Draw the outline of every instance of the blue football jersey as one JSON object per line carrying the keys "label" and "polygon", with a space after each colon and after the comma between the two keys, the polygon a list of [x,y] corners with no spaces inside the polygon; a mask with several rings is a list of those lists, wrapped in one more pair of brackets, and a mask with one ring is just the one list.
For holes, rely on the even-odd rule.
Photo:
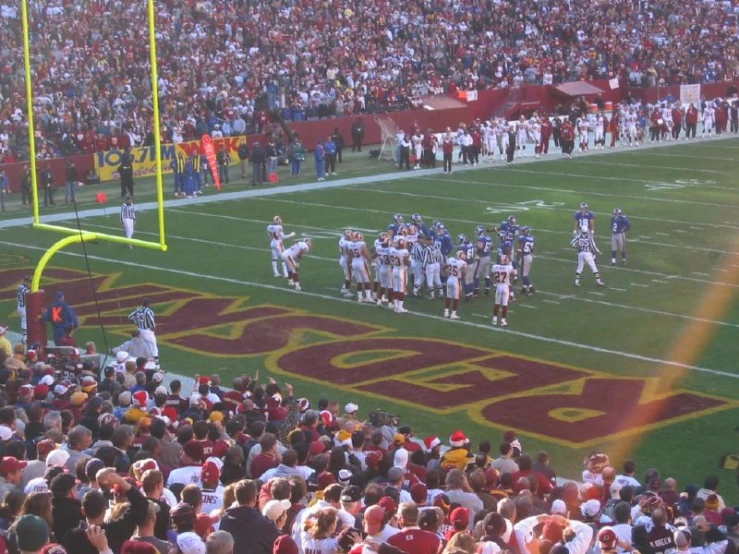
{"label": "blue football jersey", "polygon": [[512,253],[513,249],[513,242],[506,239],[500,241],[498,249],[498,256],[506,255],[510,257]]}
{"label": "blue football jersey", "polygon": [[577,228],[580,230],[591,230],[595,217],[592,211],[588,211],[584,213],[579,211],[575,213],[574,219],[577,223]]}
{"label": "blue football jersey", "polygon": [[458,250],[464,252],[467,261],[474,260],[475,246],[472,242],[468,241],[467,242],[461,243]]}
{"label": "blue football jersey", "polygon": [[519,232],[520,228],[519,224],[511,225],[507,220],[502,222],[499,231],[503,232],[507,240],[513,240]]}
{"label": "blue football jersey", "polygon": [[518,236],[519,249],[524,254],[522,255],[533,254],[535,245],[535,240],[533,236],[530,235],[526,236]]}
{"label": "blue football jersey", "polygon": [[437,235],[436,241],[439,245],[442,253],[444,257],[448,257],[454,249],[454,245],[450,236],[448,233],[441,235]]}
{"label": "blue football jersey", "polygon": [[623,233],[627,232],[630,228],[630,223],[627,217],[623,215],[619,215],[611,218],[611,223],[612,233],[617,234]]}
{"label": "blue football jersey", "polygon": [[493,248],[493,243],[492,238],[486,235],[482,235],[477,238],[476,249],[476,253],[478,258],[483,258],[491,256],[491,251]]}

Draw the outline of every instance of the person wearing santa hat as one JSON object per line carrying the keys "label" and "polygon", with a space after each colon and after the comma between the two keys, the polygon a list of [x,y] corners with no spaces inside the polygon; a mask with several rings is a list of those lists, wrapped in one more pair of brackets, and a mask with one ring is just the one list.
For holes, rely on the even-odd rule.
{"label": "person wearing santa hat", "polygon": [[125,413],[124,420],[128,423],[136,423],[142,418],[149,416],[147,408],[149,400],[149,396],[147,392],[143,390],[133,393],[132,396],[132,408]]}
{"label": "person wearing santa hat", "polygon": [[441,467],[447,470],[455,468],[464,470],[473,456],[470,451],[470,441],[462,431],[457,430],[450,435],[449,443],[451,448],[442,455],[440,463]]}

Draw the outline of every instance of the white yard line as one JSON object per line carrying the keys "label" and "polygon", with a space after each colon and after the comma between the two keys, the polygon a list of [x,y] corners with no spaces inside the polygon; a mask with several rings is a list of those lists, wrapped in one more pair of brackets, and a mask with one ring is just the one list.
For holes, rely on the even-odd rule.
{"label": "white yard line", "polygon": [[609,286],[609,290],[612,290],[620,292],[627,292],[627,289],[625,289]]}
{"label": "white yard line", "polygon": [[[739,328],[739,324],[732,323],[701,318],[688,315],[636,306],[621,304],[579,296],[574,296],[563,297],[557,293],[541,291],[535,293],[558,298],[560,300],[564,299],[590,303],[636,312],[647,313],[671,318],[675,318],[728,327]],[[542,302],[555,303],[560,303],[543,298]],[[594,291],[590,294],[596,294]]]}
{"label": "white yard line", "polygon": [[[699,321],[709,322],[720,325],[726,325],[739,328],[739,325],[736,325],[715,321],[706,320],[685,315],[618,304],[606,302],[602,304],[610,306],[656,314],[671,317],[676,317]],[[179,240],[197,242],[232,248],[269,253],[271,249],[246,246],[201,239],[171,235],[172,239]],[[311,258],[325,262],[335,264],[336,260],[332,258],[311,255]],[[114,227],[99,225],[88,225],[91,227],[105,229],[117,229]],[[536,309],[536,306],[520,303],[519,306],[530,309]],[[590,291],[589,294],[604,296],[606,294],[595,291]],[[613,287],[609,287],[610,290],[614,290],[625,292],[627,290]],[[326,287],[324,289],[336,292],[336,287]],[[144,232],[138,232],[139,234],[156,235],[156,233]],[[579,299],[579,297],[573,296],[565,298]],[[654,282],[666,283],[661,281],[654,279]],[[550,293],[540,293],[543,294],[552,294]],[[553,302],[557,304],[560,302]]]}
{"label": "white yard line", "polygon": [[551,304],[560,305],[561,303],[557,301],[546,299],[544,299],[541,301],[547,303]]}
{"label": "white yard line", "polygon": [[644,288],[648,288],[650,286],[647,284],[641,284],[632,282],[631,285],[632,286]]}
{"label": "white yard line", "polygon": [[738,160],[735,158],[718,157],[704,156],[684,155],[674,154],[670,154],[659,152],[654,153],[647,151],[635,151],[631,153],[649,156],[668,157],[691,159],[714,161],[736,162]]}
{"label": "white yard line", "polygon": [[[514,184],[509,184],[460,178],[455,180],[455,182],[467,183],[484,186],[507,188],[533,190],[539,192],[549,192],[578,195],[582,197],[598,196],[599,197],[607,197],[619,199],[629,199],[661,203],[669,203],[719,208],[733,208],[725,203],[719,203],[703,202],[651,196],[632,195],[620,193],[612,193],[593,191],[583,191],[550,187],[541,187],[528,185]],[[422,179],[429,180],[442,180],[443,178],[436,176],[426,176]]]}
{"label": "white yard line", "polygon": [[[270,198],[269,201],[304,206],[338,210],[392,215],[398,212],[368,208],[321,203],[309,202],[305,202],[294,200]],[[682,244],[678,245],[672,245],[672,244],[641,241],[642,244],[685,250],[705,251],[723,254],[738,255],[737,253],[724,250],[707,248]],[[438,198],[447,201],[463,202],[469,204],[470,200],[466,199],[465,200],[449,197],[436,197],[425,194],[407,193],[395,191],[389,191],[374,189],[354,189],[369,192],[405,196],[409,196],[427,199],[430,198]],[[481,220],[489,218],[489,216],[483,216],[478,221],[450,218],[430,216],[425,216],[426,219],[439,219],[447,222],[462,223],[473,225],[479,225]],[[561,231],[545,229],[537,227],[533,232],[539,232],[572,236],[570,231]],[[632,239],[633,243],[639,239]]]}
{"label": "white yard line", "polygon": [[605,295],[606,297],[605,293],[594,291],[588,291],[588,294],[604,297]]}
{"label": "white yard line", "polygon": [[[612,349],[604,348],[592,345],[514,330],[507,328],[501,328],[460,320],[454,323],[487,331],[504,333],[513,336],[609,355],[643,362],[727,377],[733,379],[739,379],[739,375],[725,371],[665,359]],[[90,259],[110,263],[114,266],[126,266],[174,275],[182,276],[278,291],[287,294],[295,294],[334,302],[349,303],[367,308],[370,304],[360,304],[353,301],[323,294],[306,291],[297,292],[290,288],[202,273],[163,267],[110,258],[88,255]],[[28,245],[21,246],[13,242],[0,241],[1,245],[36,251],[46,252],[47,248]],[[417,312],[409,312],[408,316],[438,321],[447,321],[441,316]],[[83,257],[83,255],[71,252],[62,251],[58,254],[74,257]]]}
{"label": "white yard line", "polygon": [[[705,169],[690,167],[691,168],[684,167],[655,165],[649,164],[626,163],[606,162],[602,162],[602,165],[624,167],[641,168],[665,170],[685,171],[725,175],[735,175],[735,171],[729,171]],[[591,164],[594,162],[582,161],[583,164]],[[732,188],[728,188],[725,190],[737,190]]]}

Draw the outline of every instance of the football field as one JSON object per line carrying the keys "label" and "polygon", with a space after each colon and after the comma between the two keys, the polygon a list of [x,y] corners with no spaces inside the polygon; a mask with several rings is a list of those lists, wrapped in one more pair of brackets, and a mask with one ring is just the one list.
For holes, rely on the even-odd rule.
{"label": "football field", "polygon": [[[556,470],[567,477],[578,477],[585,454],[605,450],[616,465],[633,456],[639,463],[638,474],[653,465],[676,477],[681,488],[714,472],[722,479],[721,493],[739,501],[734,472],[718,468],[722,455],[739,451],[735,429],[739,423],[739,191],[736,164],[739,140],[685,141],[656,149],[627,149],[568,160],[549,154],[551,159],[503,167],[500,162],[446,176],[440,170],[387,174],[376,180],[366,166],[356,173],[363,176],[340,187],[280,187],[244,198],[184,200],[166,209],[169,252],[163,253],[102,243],[86,245],[92,286],[81,246],[55,256],[43,285],[48,293],[62,289],[82,320],[77,341],[95,340],[99,348],[108,347],[119,345],[131,330],[126,317],[145,295],[153,298],[163,367],[180,374],[220,373],[225,383],[244,372],[294,383],[299,394],[315,401],[321,396],[359,404],[361,417],[379,406],[399,415],[422,437],[435,433],[445,442],[452,431],[461,428],[476,443],[486,438],[496,445],[507,428],[517,430],[526,451],[549,450]],[[443,299],[409,298],[407,315],[342,297],[337,243],[344,228],[361,230],[369,245],[397,214],[421,213],[426,223],[443,221],[455,241],[458,234],[474,237],[476,225],[498,225],[510,215],[531,228],[537,243],[531,278],[538,293],[512,303],[508,329],[490,326],[492,299],[482,296],[460,306],[460,322],[443,319]],[[7,225],[0,237],[0,320],[16,328],[14,288],[57,237],[20,225]],[[274,215],[281,215],[286,232],[313,239],[313,250],[301,261],[301,293],[273,277],[266,228]],[[580,288],[573,287],[577,254],[570,246],[574,213],[584,200],[596,214],[596,241],[603,254],[596,259],[606,287],[598,288],[586,267]],[[633,224],[628,236],[628,265],[610,267],[610,216],[619,207]],[[115,202],[107,215],[92,215],[81,220],[83,230],[121,233]],[[157,229],[155,211],[139,211],[136,238],[155,240]],[[229,192],[246,190],[244,182],[230,185]],[[61,225],[77,226],[71,213]]]}

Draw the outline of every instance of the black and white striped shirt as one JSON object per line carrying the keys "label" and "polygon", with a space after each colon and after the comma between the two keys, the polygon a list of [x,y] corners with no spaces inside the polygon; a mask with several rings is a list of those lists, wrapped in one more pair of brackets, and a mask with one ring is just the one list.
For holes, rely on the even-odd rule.
{"label": "black and white striped shirt", "polygon": [[597,247],[594,239],[592,235],[577,235],[571,242],[571,246],[575,247],[579,253],[586,252],[595,254],[599,254],[600,252]]}
{"label": "black and white striped shirt", "polygon": [[18,286],[16,295],[17,301],[17,306],[19,310],[26,307],[27,298],[27,294],[28,294],[30,290],[28,286],[24,282]]}
{"label": "black and white striped shirt", "polygon": [[441,247],[439,243],[434,242],[429,248],[429,263],[434,263],[443,264],[445,260],[441,250]]}
{"label": "black and white striped shirt", "polygon": [[412,260],[417,261],[422,261],[424,258],[426,247],[420,242],[415,242],[412,246],[410,253]]}
{"label": "black and white striped shirt", "polygon": [[149,307],[141,306],[129,315],[129,320],[140,329],[154,330],[156,326],[155,323],[154,313]]}
{"label": "black and white striped shirt", "polygon": [[136,218],[135,209],[133,204],[128,204],[124,203],[121,208],[121,220],[122,224],[125,219],[135,220]]}

